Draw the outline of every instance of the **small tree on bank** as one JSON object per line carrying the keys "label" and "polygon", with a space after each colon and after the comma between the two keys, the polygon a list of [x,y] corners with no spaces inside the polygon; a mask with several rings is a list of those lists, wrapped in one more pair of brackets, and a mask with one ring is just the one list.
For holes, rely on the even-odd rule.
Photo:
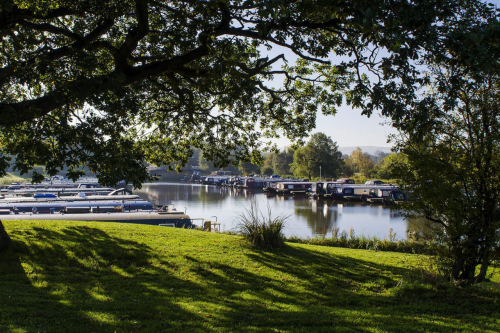
{"label": "small tree on bank", "polygon": [[[419,113],[418,123],[407,128],[399,143],[399,147],[408,157],[407,163],[399,164],[398,173],[413,199],[405,206],[409,215],[423,215],[434,225],[436,239],[446,247],[441,257],[451,279],[460,283],[471,283],[484,281],[492,261],[498,254],[500,243],[500,214],[499,209],[500,185],[500,67],[498,62],[500,51],[494,37],[500,35],[500,25],[497,19],[487,14],[484,21],[465,24],[451,33],[447,53],[441,53],[428,65],[432,78],[432,89],[426,96],[426,114]],[[467,44],[467,50],[462,46]]]}
{"label": "small tree on bank", "polygon": [[401,163],[405,163],[406,159],[406,155],[399,153],[391,153],[378,162],[375,166],[375,172],[377,177],[381,179],[392,179],[396,178],[394,172],[394,168]]}
{"label": "small tree on bank", "polygon": [[285,149],[281,151],[277,152],[272,152],[266,156],[263,167],[261,172],[265,174],[275,174],[283,176],[291,174],[290,166],[293,161],[294,155],[294,151],[289,147],[285,147]]}

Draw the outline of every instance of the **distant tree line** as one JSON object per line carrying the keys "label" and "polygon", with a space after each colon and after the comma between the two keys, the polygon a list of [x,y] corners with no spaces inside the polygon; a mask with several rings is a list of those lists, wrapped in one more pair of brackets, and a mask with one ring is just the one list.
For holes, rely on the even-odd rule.
{"label": "distant tree line", "polygon": [[[363,151],[358,147],[349,155],[340,153],[337,143],[322,132],[313,134],[308,142],[303,147],[289,147],[266,154],[263,158],[262,163],[257,164],[249,162],[242,162],[238,165],[230,164],[222,170],[232,172],[232,174],[245,176],[254,175],[279,175],[283,177],[291,177],[312,179],[336,179],[342,177],[391,179],[398,178],[393,174],[394,163],[403,161],[402,154],[388,153],[377,151],[373,155]],[[194,166],[198,167],[205,175],[221,170],[205,157],[201,149],[196,149],[185,167],[188,171]],[[44,166],[39,166],[34,169],[41,174],[46,174]],[[66,174],[66,170],[62,170],[61,174]],[[30,179],[32,171],[27,175]]]}
{"label": "distant tree line", "polygon": [[[303,147],[286,147],[282,150],[278,150],[265,155],[262,163],[256,164],[249,162],[241,163],[237,166],[233,165],[224,168],[225,171],[231,171],[235,174],[250,175],[279,175],[283,177],[292,177],[312,179],[336,179],[342,177],[369,178],[391,179],[395,178],[392,170],[394,163],[404,160],[402,154],[388,153],[378,151],[372,155],[358,147],[349,155],[341,153],[337,144],[326,134],[320,132],[312,135],[310,139]],[[211,162],[204,158],[199,149],[190,161],[192,165],[198,164],[206,174],[220,169],[213,166]]]}

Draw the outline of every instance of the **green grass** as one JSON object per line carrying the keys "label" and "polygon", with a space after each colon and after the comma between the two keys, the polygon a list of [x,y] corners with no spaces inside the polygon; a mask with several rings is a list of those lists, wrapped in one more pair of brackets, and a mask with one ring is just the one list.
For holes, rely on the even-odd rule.
{"label": "green grass", "polygon": [[500,327],[500,300],[499,275],[493,276],[492,282],[458,290],[443,283],[428,283],[429,272],[424,269],[410,270],[411,265],[426,267],[426,257],[408,254],[325,247],[302,244],[288,244],[275,251],[262,251],[251,248],[238,236],[162,227],[112,223],[29,221],[2,221],[13,242],[10,249],[0,254],[0,332],[272,332],[400,332],[404,331],[447,332],[497,331]]}
{"label": "green grass", "polygon": [[9,185],[15,182],[23,183],[28,182],[32,181],[31,180],[30,178],[25,178],[20,176],[18,171],[17,173],[12,172],[8,172],[4,177],[0,177],[0,184],[3,185]]}

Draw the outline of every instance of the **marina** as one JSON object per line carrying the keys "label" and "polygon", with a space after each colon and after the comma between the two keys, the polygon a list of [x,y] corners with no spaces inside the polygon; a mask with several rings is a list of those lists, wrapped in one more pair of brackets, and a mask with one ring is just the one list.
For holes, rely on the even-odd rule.
{"label": "marina", "polygon": [[371,237],[385,238],[390,231],[401,239],[406,238],[406,233],[414,227],[395,210],[389,208],[389,204],[395,202],[395,197],[399,192],[396,186],[388,184],[351,184],[347,182],[308,182],[297,180],[291,180],[244,178],[232,179],[232,183],[228,182],[229,177],[210,178],[210,184],[169,183],[156,183],[144,184],[142,189],[125,188],[115,189],[108,188],[102,192],[98,186],[91,186],[92,193],[85,192],[88,188],[70,187],[63,192],[73,191],[73,195],[64,195],[54,190],[62,188],[56,184],[45,186],[35,193],[24,188],[4,189],[0,203],[0,219],[35,219],[126,222],[182,227],[197,227],[209,230],[238,232],[239,219],[249,208],[252,202],[256,203],[259,210],[266,215],[268,211],[274,216],[287,216],[287,225],[285,229],[285,236],[302,238],[319,237],[328,237],[336,230]]}

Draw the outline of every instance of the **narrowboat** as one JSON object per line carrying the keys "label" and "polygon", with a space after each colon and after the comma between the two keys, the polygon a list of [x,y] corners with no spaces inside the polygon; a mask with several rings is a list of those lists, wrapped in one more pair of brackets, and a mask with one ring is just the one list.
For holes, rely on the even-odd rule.
{"label": "narrowboat", "polygon": [[213,185],[222,186],[223,183],[227,181],[230,177],[224,176],[205,176],[207,177],[202,177],[201,182],[202,184],[207,185]]}
{"label": "narrowboat", "polygon": [[82,221],[96,221],[109,222],[130,223],[156,225],[184,228],[194,228],[195,226],[189,216],[182,212],[170,211],[143,211],[145,210],[126,212],[85,212],[82,210],[74,210],[73,212],[67,213],[52,214],[48,213],[19,213],[17,214],[0,211],[2,220],[59,220]]}
{"label": "narrowboat", "polygon": [[37,213],[41,212],[46,213],[54,213],[77,209],[92,211],[100,211],[105,210],[114,211],[118,210],[123,211],[146,210],[153,210],[153,205],[149,201],[143,200],[132,200],[128,201],[110,200],[96,200],[88,201],[58,201],[24,202],[4,202],[0,203],[0,211],[5,212],[9,211],[14,213],[21,212],[25,213],[28,212]]}
{"label": "narrowboat", "polygon": [[379,180],[368,180],[370,181],[366,181],[365,184],[366,185],[384,185],[385,183],[383,181]]}
{"label": "narrowboat", "polygon": [[276,192],[277,184],[282,181],[279,180],[273,179],[265,182],[265,186],[263,188],[263,192],[265,192],[269,194],[275,194]]}
{"label": "narrowboat", "polygon": [[263,189],[273,182],[275,183],[279,182],[279,179],[271,178],[264,178],[266,179],[259,178],[249,177],[244,179],[243,185],[242,187],[246,189]]}
{"label": "narrowboat", "polygon": [[55,187],[49,187],[45,188],[22,188],[18,189],[6,188],[1,190],[1,194],[8,194],[20,196],[32,196],[38,193],[51,193],[59,195],[76,195],[79,193],[84,193],[87,195],[106,195],[116,190],[115,188],[105,188],[101,187],[91,188],[77,188]]}
{"label": "narrowboat", "polygon": [[233,177],[231,177],[223,184],[224,186],[233,187],[238,187],[242,186],[245,180],[245,178],[237,176]]}
{"label": "narrowboat", "polygon": [[342,185],[336,182],[316,182],[314,183],[313,183],[311,188],[311,192],[307,193],[313,198],[333,198],[334,194],[338,193],[337,188],[342,186]]}
{"label": "narrowboat", "polygon": [[312,182],[291,182],[287,181],[289,182],[283,182],[277,183],[276,192],[279,194],[306,194],[309,190],[310,192],[313,184]]}
{"label": "narrowboat", "polygon": [[398,204],[403,202],[406,201],[407,197],[403,192],[397,189],[392,191],[391,192],[389,196],[388,196],[384,202],[387,205]]}
{"label": "narrowboat", "polygon": [[243,182],[242,188],[247,189],[263,189],[265,185],[265,181],[266,180],[252,177],[247,177],[249,178],[245,178]]}
{"label": "narrowboat", "polygon": [[273,194],[277,193],[278,184],[281,183],[292,183],[305,182],[305,180],[297,179],[279,179],[278,176],[274,175],[270,177],[272,178],[267,180],[266,181],[263,190],[265,192]]}
{"label": "narrowboat", "polygon": [[386,189],[396,189],[396,185],[367,185],[357,184],[348,185],[353,189],[353,195],[356,197],[349,200],[358,200],[362,201],[367,202],[366,198],[376,197],[376,190],[381,188]]}
{"label": "narrowboat", "polygon": [[383,204],[394,190],[392,187],[384,187],[380,188],[376,188],[370,189],[369,196],[368,196],[363,200],[370,203],[379,203]]}
{"label": "narrowboat", "polygon": [[343,184],[355,184],[355,181],[353,179],[349,178],[339,178],[341,179],[337,179],[336,183]]}
{"label": "narrowboat", "polygon": [[128,201],[133,200],[140,200],[139,196],[132,194],[132,192],[126,189],[119,189],[104,195],[91,195],[87,196],[84,192],[81,192],[76,195],[59,196],[54,193],[38,193],[31,196],[22,196],[8,195],[0,194],[0,204],[5,203],[36,202],[59,201],[85,201],[108,200],[124,200]]}

